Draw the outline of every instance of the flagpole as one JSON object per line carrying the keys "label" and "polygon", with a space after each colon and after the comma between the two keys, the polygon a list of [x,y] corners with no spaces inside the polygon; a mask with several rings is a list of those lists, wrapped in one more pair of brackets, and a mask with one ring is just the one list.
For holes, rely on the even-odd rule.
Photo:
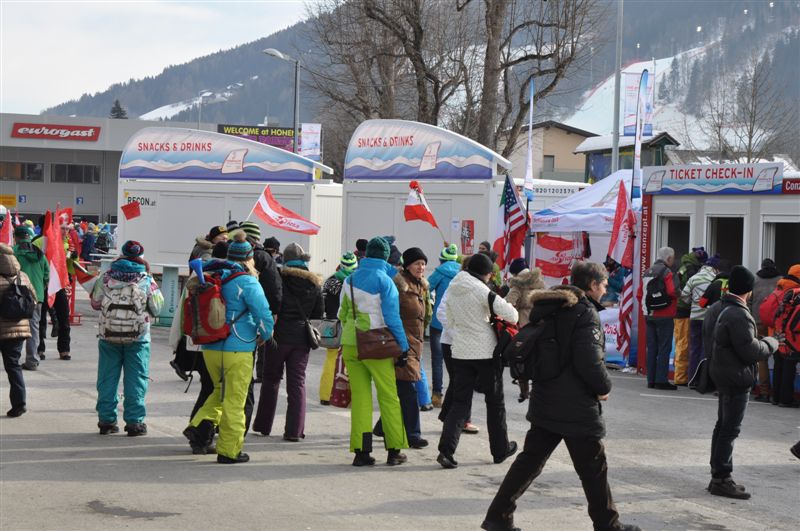
{"label": "flagpole", "polygon": [[259,197],[252,207],[247,217],[246,217],[245,221],[249,221],[256,206],[259,202],[262,195],[263,196],[264,192],[269,186],[269,184],[266,184]]}

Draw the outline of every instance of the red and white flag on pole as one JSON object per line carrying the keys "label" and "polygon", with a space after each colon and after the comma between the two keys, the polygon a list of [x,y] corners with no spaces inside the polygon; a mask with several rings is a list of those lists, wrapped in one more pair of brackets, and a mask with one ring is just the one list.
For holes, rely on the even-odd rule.
{"label": "red and white flag on pole", "polygon": [[267,185],[258,199],[251,212],[268,224],[287,231],[305,234],[314,235],[319,232],[320,226],[315,224],[296,213],[286,208],[279,204],[272,194],[269,185]]}
{"label": "red and white flag on pole", "polygon": [[7,211],[4,220],[0,229],[0,243],[7,244],[5,245],[13,246],[14,243],[13,238],[12,219],[10,211]]}
{"label": "red and white flag on pole", "polygon": [[623,181],[620,181],[619,186],[616,211],[611,240],[608,252],[608,256],[617,262],[627,270],[623,283],[623,288],[620,294],[619,313],[619,320],[620,324],[617,337],[617,347],[626,360],[630,353],[633,305],[633,255],[636,218],[631,206],[630,197]]}
{"label": "red and white flag on pole", "polygon": [[409,183],[410,189],[409,195],[404,210],[404,216],[406,221],[418,220],[426,222],[438,228],[438,226],[431,210],[427,203],[423,194],[422,188],[417,181],[413,180]]}
{"label": "red and white flag on pole", "polygon": [[53,221],[51,213],[48,209],[45,215],[44,226],[42,232],[44,241],[43,246],[43,250],[50,267],[48,290],[48,303],[51,307],[54,303],[57,292],[69,286],[70,285],[66,263],[66,253],[60,229]]}

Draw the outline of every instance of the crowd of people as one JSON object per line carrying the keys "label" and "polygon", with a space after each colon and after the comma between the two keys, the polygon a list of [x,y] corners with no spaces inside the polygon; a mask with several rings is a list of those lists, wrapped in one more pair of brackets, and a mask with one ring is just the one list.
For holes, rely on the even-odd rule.
{"label": "crowd of people", "polygon": [[[309,270],[310,255],[294,242],[283,250],[275,237],[263,240],[257,223],[231,221],[197,237],[188,257],[193,271],[186,281],[168,341],[175,355],[170,365],[187,382],[199,374],[200,388],[183,433],[193,454],[216,455],[217,463],[232,464],[250,460],[243,449],[246,432],[272,435],[282,379],[288,396],[282,439],[296,444],[306,437],[306,373],[310,351],[319,347],[319,334],[312,322],[321,318],[341,323],[340,347],[327,349],[319,389],[320,404],[329,406],[338,358],[344,362],[351,392],[350,445],[354,467],[374,466],[377,439],[382,440],[389,467],[407,463],[406,450],[428,447],[419,414],[438,407],[442,424],[436,460],[443,469],[458,468],[457,451],[461,434],[480,432],[471,421],[474,391],[484,396],[489,447],[493,462],[499,464],[517,454],[481,525],[488,530],[513,530],[515,505],[563,439],[583,487],[594,529],[639,529],[620,522],[608,482],[602,405],[613,388],[604,361],[605,340],[600,318],[611,277],[619,273],[618,268],[578,260],[572,265],[569,284],[546,288],[540,271],[519,258],[509,265],[510,278],[502,278],[487,241],[475,255],[461,256],[456,245],[445,243],[433,268],[421,248],[410,247],[401,252],[391,236],[357,241],[354,251],[343,253],[335,273],[326,279]],[[647,325],[647,387],[668,390],[692,384],[706,361],[719,395],[718,420],[712,435],[710,493],[745,500],[751,494],[732,480],[732,452],[750,394],[783,407],[797,407],[793,389],[797,353],[776,330],[776,321],[787,308],[787,294],[796,289],[800,301],[800,263],[782,275],[769,259],[756,274],[695,247],[676,264],[672,248],[658,249],[656,262],[643,276],[641,294]],[[103,436],[119,432],[117,388],[122,375],[124,428],[129,437],[147,434],[145,401],[150,363],[150,325],[164,302],[139,242],[129,240],[91,291],[91,305],[99,311],[97,398],[98,430]],[[521,449],[507,431],[501,335],[497,322],[526,331],[537,327],[536,372],[527,418],[532,423]],[[34,228],[23,224],[15,229],[15,247],[0,246],[0,299],[18,284],[27,288],[41,314],[50,267],[36,246]],[[12,418],[26,412],[25,390],[19,363],[24,342],[28,344],[24,367],[44,359],[44,349],[36,344],[42,326],[36,311],[28,318],[0,315],[0,344],[11,387]],[[56,299],[59,335],[58,349],[62,359],[69,359],[69,316],[61,313]],[[430,332],[431,386],[426,379],[423,357],[426,329]],[[82,253],[73,245],[69,225],[61,227],[69,261]],[[673,337],[675,341],[674,384],[668,380]],[[98,246],[88,225],[79,241]],[[373,385],[381,414],[373,419]],[[774,376],[771,383],[766,360],[774,358]],[[257,402],[253,384],[261,382]],[[800,446],[791,449],[800,459]],[[528,386],[528,374],[519,383]]]}

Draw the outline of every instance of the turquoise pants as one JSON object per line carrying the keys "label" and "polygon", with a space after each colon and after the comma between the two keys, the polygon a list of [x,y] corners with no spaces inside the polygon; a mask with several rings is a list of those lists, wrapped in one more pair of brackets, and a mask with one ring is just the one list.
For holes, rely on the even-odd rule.
{"label": "turquoise pants", "polygon": [[420,380],[415,382],[415,387],[417,394],[419,406],[425,406],[431,404],[432,400],[428,382],[422,359],[420,361]]}
{"label": "turquoise pants", "polygon": [[96,408],[100,422],[113,423],[117,421],[118,389],[121,372],[123,376],[124,401],[123,406],[123,418],[127,424],[142,423],[146,416],[145,397],[148,388],[149,378],[150,342],[136,342],[125,344],[110,343],[101,339],[99,343],[99,356],[96,388],[98,394]]}

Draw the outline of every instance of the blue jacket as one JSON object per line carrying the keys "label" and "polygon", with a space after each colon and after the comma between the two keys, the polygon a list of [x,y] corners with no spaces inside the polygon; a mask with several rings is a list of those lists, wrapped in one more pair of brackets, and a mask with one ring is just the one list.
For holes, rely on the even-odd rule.
{"label": "blue jacket", "polygon": [[430,326],[438,330],[442,330],[443,326],[436,316],[437,311],[441,301],[453,278],[457,275],[461,268],[461,264],[455,261],[446,261],[436,268],[432,275],[428,279],[430,287],[430,293],[435,296],[435,300],[432,320]]}
{"label": "blue jacket", "polygon": [[[359,264],[359,268],[344,281],[341,291],[340,306],[338,316],[343,326],[342,344],[349,346],[356,346],[355,329],[357,320],[359,329],[366,330],[387,327],[398,342],[403,352],[409,351],[409,346],[400,315],[398,290],[390,276],[395,269],[383,260],[371,258],[363,258]],[[351,282],[354,291],[356,312],[356,321],[353,317],[353,306],[350,288]]]}
{"label": "blue jacket", "polygon": [[[238,276],[223,284],[222,293],[226,306],[226,320],[229,324],[240,315],[245,312],[231,327],[231,334],[224,340],[202,346],[202,350],[215,350],[231,352],[253,352],[256,347],[256,340],[259,335],[263,339],[269,339],[272,335],[274,322],[265,294],[257,278],[248,274]],[[204,272],[221,271],[223,280],[236,272],[242,271],[241,265],[227,261],[217,260],[212,260],[203,264]]]}

